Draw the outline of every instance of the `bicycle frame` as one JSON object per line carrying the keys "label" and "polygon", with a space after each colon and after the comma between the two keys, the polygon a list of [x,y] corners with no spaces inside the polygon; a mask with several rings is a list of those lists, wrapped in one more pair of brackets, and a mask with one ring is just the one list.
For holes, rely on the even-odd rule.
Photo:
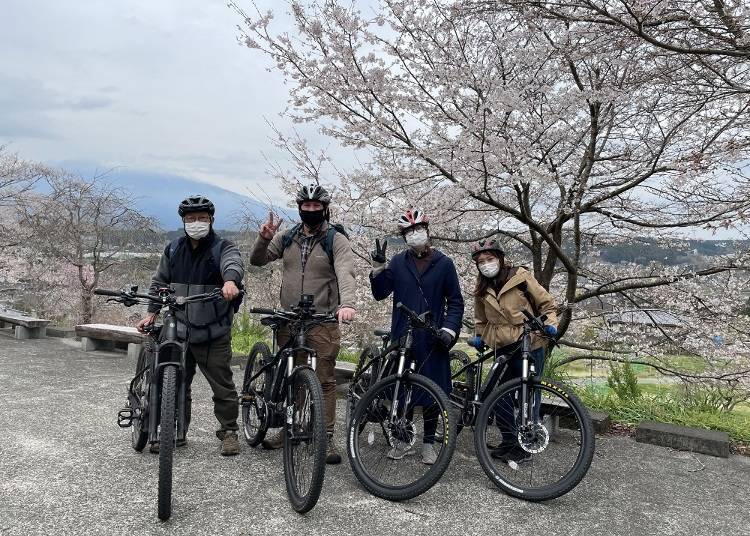
{"label": "bicycle frame", "polygon": [[[306,322],[307,318],[303,317],[297,321],[292,329],[293,333],[286,345],[281,349],[277,351],[277,331],[279,326],[272,327],[272,349],[273,357],[270,362],[265,364],[253,375],[248,380],[248,384],[253,382],[268,371],[272,371],[270,386],[266,385],[263,395],[269,408],[274,410],[273,415],[269,415],[270,419],[270,427],[280,426],[279,420],[283,415],[283,408],[278,405],[283,401],[287,409],[286,416],[287,422],[291,425],[292,417],[291,410],[294,404],[293,384],[292,379],[301,369],[308,369],[315,371],[317,364],[317,353],[314,349],[307,346],[306,337]],[[306,363],[295,365],[295,357],[302,352],[307,358]],[[284,396],[282,401],[282,392]]]}
{"label": "bicycle frame", "polygon": [[[488,348],[481,353],[480,357],[464,366],[452,375],[453,380],[470,369],[475,369],[476,380],[473,391],[466,394],[472,400],[465,400],[464,406],[460,408],[463,414],[461,419],[465,421],[465,417],[470,417],[470,421],[464,425],[475,425],[476,408],[484,402],[492,391],[497,387],[515,353],[496,356],[494,349]],[[521,392],[522,401],[521,416],[521,426],[527,426],[529,422],[534,420],[534,410],[533,405],[529,403],[529,381],[536,373],[535,366],[531,357],[531,338],[532,328],[529,322],[524,322],[521,340],[521,350],[522,372],[521,377],[522,381]],[[487,376],[487,380],[482,384],[483,363],[494,357],[494,361]],[[466,415],[469,403],[475,408],[470,415]],[[454,405],[458,406],[455,400],[451,399]]]}
{"label": "bicycle frame", "polygon": [[[158,429],[160,416],[159,407],[162,386],[160,382],[162,369],[168,366],[177,367],[177,381],[178,385],[177,406],[177,440],[185,439],[186,429],[186,417],[185,413],[187,390],[185,382],[185,369],[187,345],[177,339],[176,315],[170,307],[164,315],[163,329],[166,329],[166,333],[161,343],[156,341],[153,357],[151,383],[149,391],[149,406],[150,410],[148,427],[149,433],[149,442],[158,441]],[[179,355],[179,361],[171,359],[174,355]],[[168,359],[162,359],[163,355]]]}

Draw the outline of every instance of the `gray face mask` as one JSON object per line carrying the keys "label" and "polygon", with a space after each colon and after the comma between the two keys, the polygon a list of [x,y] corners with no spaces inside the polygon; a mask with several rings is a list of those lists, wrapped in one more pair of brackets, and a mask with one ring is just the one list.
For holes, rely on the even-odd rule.
{"label": "gray face mask", "polygon": [[208,222],[203,222],[199,221],[197,222],[192,222],[184,224],[185,231],[188,236],[196,240],[199,240],[209,234],[211,224]]}
{"label": "gray face mask", "polygon": [[416,229],[418,230],[408,231],[405,236],[405,240],[408,246],[416,248],[421,248],[427,245],[429,239],[427,230],[421,229]]}

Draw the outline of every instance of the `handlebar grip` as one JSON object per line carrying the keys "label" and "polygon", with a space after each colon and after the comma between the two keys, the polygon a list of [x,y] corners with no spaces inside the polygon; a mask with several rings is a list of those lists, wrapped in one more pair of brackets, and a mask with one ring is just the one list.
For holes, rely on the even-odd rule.
{"label": "handlebar grip", "polygon": [[277,312],[272,309],[266,308],[251,308],[250,311],[251,313],[264,314],[272,315],[276,313]]}
{"label": "handlebar grip", "polygon": [[105,289],[101,289],[97,288],[98,289],[94,289],[93,293],[97,295],[108,296],[120,297],[124,293],[121,291],[117,291]]}

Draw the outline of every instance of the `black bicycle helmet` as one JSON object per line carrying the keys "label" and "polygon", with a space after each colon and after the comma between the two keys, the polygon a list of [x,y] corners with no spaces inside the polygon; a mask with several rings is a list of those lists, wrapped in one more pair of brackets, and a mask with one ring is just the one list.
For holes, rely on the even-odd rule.
{"label": "black bicycle helmet", "polygon": [[315,184],[309,184],[301,187],[296,196],[296,201],[299,206],[306,201],[317,201],[327,206],[331,202],[331,197],[325,188]]}
{"label": "black bicycle helmet", "polygon": [[208,199],[201,195],[193,195],[184,199],[180,204],[178,208],[178,212],[181,218],[182,217],[189,213],[202,212],[206,212],[213,216],[215,212],[215,205]]}

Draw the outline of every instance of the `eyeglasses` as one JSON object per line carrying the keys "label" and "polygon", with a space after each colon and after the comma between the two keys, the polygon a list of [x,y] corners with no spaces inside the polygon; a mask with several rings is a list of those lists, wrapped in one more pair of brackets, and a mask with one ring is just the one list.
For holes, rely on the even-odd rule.
{"label": "eyeglasses", "polygon": [[210,223],[211,219],[209,215],[193,215],[189,214],[183,217],[184,223],[190,223],[201,222]]}

